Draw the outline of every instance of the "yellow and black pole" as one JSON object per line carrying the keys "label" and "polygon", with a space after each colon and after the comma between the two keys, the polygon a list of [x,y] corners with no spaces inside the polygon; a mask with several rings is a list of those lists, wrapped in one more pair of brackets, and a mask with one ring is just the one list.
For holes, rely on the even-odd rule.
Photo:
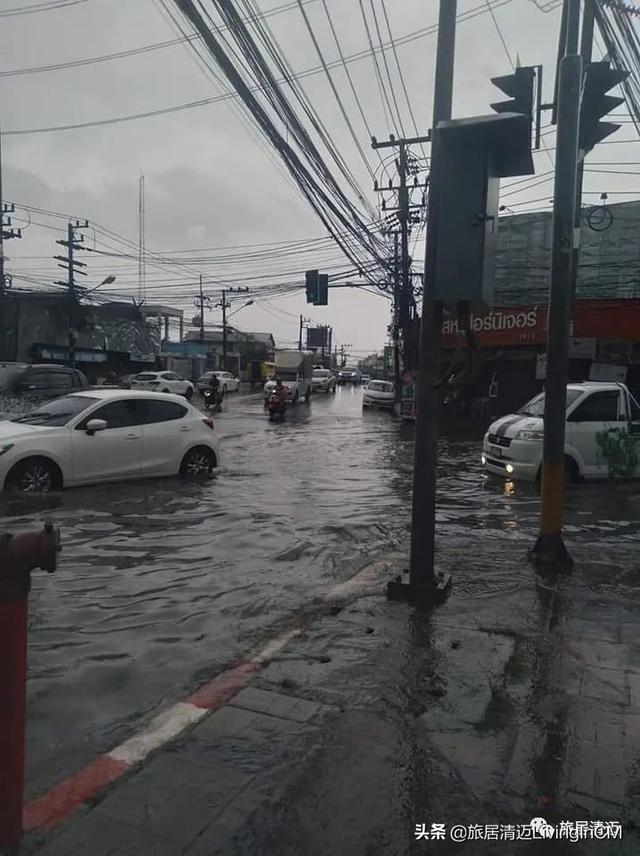
{"label": "yellow and black pole", "polygon": [[578,38],[580,18],[580,0],[565,0],[564,16],[565,24],[564,50],[559,64],[557,104],[557,130],[551,263],[547,325],[547,359],[545,397],[543,458],[541,480],[541,507],[539,535],[531,552],[532,559],[541,566],[560,569],[572,564],[562,538],[562,523],[564,495],[566,396],[571,309],[573,296],[572,279],[577,233],[575,226],[580,100],[582,80],[582,59],[578,52]]}

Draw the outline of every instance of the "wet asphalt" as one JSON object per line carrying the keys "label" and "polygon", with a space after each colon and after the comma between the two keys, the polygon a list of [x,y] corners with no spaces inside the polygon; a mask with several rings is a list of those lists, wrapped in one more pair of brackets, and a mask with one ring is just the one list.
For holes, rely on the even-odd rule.
{"label": "wet asphalt", "polygon": [[[72,490],[38,500],[0,499],[0,529],[13,532],[32,528],[49,518],[62,528],[64,547],[56,576],[35,575],[30,604],[30,646],[27,792],[35,796],[128,736],[135,728],[234,659],[245,654],[319,595],[379,554],[402,553],[408,548],[413,429],[380,412],[362,411],[360,390],[345,386],[333,396],[320,395],[290,411],[284,424],[268,422],[259,393],[232,396],[215,420],[222,443],[222,467],[210,482],[195,484],[169,479]],[[537,531],[538,500],[534,486],[506,483],[484,475],[479,464],[479,437],[441,440],[439,476],[438,543],[440,552],[458,559],[482,556],[482,573],[460,573],[456,586],[468,598],[502,594],[509,603],[530,575],[523,558]],[[640,482],[575,486],[567,496],[566,533],[569,544],[588,545],[603,563],[635,548],[638,539]],[[522,569],[501,559],[515,554],[523,556]],[[626,569],[621,588],[637,585]],[[349,652],[348,639],[342,639],[342,651]]]}

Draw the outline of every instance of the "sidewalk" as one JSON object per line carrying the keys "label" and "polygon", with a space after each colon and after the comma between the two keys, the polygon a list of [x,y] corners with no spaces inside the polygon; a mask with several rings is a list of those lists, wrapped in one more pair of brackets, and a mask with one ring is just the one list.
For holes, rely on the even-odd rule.
{"label": "sidewalk", "polygon": [[[516,540],[505,556],[505,541],[484,537],[481,559],[460,547],[446,549],[441,561],[455,576],[451,599],[430,616],[387,601],[380,592],[386,573],[340,605],[316,615],[221,708],[209,714],[51,832],[28,835],[22,853],[55,856],[264,854],[270,856],[372,856],[393,854],[639,854],[637,799],[640,794],[640,641],[638,631],[640,569],[633,566],[631,549],[597,560],[586,547],[570,545],[577,567],[557,583],[542,581],[522,559],[525,545]],[[526,824],[537,815],[557,824],[562,820],[615,820],[623,823],[623,841],[416,841],[416,824]]]}

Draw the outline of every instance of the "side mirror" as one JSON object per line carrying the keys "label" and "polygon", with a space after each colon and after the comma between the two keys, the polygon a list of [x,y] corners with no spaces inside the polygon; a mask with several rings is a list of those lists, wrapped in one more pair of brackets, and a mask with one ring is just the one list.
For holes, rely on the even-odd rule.
{"label": "side mirror", "polygon": [[91,436],[97,432],[105,430],[107,427],[107,422],[103,419],[92,419],[87,423],[86,430],[87,434]]}

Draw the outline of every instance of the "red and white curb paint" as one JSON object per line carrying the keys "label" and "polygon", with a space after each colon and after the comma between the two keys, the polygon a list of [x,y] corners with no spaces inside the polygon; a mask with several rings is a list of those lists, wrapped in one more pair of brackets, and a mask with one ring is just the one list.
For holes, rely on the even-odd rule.
{"label": "red and white curb paint", "polygon": [[[225,704],[246,686],[254,674],[270,662],[291,640],[302,632],[299,626],[279,634],[252,656],[237,663],[191,693],[186,700],[176,703],[156,716],[140,731],[107,753],[100,756],[76,774],[64,780],[44,794],[28,802],[24,807],[23,826],[25,832],[51,829],[68,818],[73,811],[94,797],[128,771],[144,762],[149,755],[176,738],[194,724]],[[355,597],[365,588],[378,582],[383,572],[387,570],[387,563],[377,561],[367,566],[350,579],[333,587],[321,600],[325,602],[334,602]]]}

